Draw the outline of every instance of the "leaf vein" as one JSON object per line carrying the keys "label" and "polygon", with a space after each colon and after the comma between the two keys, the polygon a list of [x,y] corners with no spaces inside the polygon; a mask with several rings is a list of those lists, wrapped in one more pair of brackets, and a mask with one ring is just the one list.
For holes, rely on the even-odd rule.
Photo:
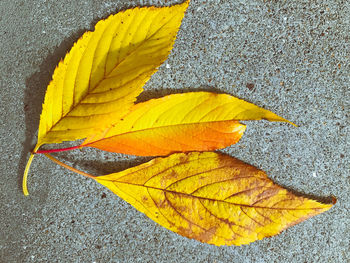
{"label": "leaf vein", "polygon": [[[224,219],[220,217],[219,217],[210,211],[211,210],[207,208],[201,200],[199,200],[200,203],[208,213],[220,221],[224,223],[229,225],[232,232],[233,233],[241,237],[243,237],[243,235],[241,235],[233,230],[232,227],[233,226],[237,226],[246,230],[252,231],[252,229],[245,226],[239,225],[235,223],[228,220],[229,219]],[[223,238],[226,239],[228,238]]]}

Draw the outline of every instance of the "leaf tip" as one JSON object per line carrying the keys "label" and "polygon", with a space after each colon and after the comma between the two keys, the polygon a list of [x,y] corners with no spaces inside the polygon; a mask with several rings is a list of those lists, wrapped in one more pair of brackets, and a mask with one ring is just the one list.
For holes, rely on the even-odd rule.
{"label": "leaf tip", "polygon": [[[274,121],[279,121],[286,122],[294,126],[295,127],[299,127],[299,126],[292,122],[282,117],[278,116],[279,118],[280,119]],[[269,120],[268,118],[267,120]]]}
{"label": "leaf tip", "polygon": [[287,120],[287,122],[294,126],[295,127],[299,127],[299,126],[292,122]]}
{"label": "leaf tip", "polygon": [[337,198],[336,197],[332,195],[331,197],[332,199],[332,204],[331,202],[332,206],[336,204],[337,202]]}

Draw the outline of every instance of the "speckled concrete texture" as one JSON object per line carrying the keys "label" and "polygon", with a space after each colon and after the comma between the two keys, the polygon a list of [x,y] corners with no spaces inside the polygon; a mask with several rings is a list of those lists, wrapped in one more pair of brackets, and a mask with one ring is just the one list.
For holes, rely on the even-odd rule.
{"label": "speckled concrete texture", "polygon": [[[331,210],[287,230],[280,235],[240,247],[215,247],[179,236],[161,227],[104,188],[93,181],[70,172],[41,156],[34,159],[29,178],[30,197],[23,197],[20,187],[24,166],[34,145],[45,90],[56,65],[84,31],[91,30],[97,21],[119,10],[142,5],[169,5],[177,1],[105,0],[74,1],[32,0],[0,0],[0,112],[1,116],[0,137],[1,143],[0,226],[0,262],[249,262],[350,262],[350,141],[349,137],[350,107],[350,6],[347,1],[337,0],[314,1],[222,0],[192,1],[185,17],[171,56],[146,85],[146,92],[140,96],[140,101],[184,90],[213,90],[229,93],[266,108],[298,124],[297,128],[283,123],[247,122],[248,128],[243,138],[237,145],[227,148],[225,152],[265,170],[274,181],[294,191],[327,200],[332,194],[339,200]],[[90,149],[85,149],[55,156],[78,168],[98,175],[127,168],[150,159],[118,155]]]}

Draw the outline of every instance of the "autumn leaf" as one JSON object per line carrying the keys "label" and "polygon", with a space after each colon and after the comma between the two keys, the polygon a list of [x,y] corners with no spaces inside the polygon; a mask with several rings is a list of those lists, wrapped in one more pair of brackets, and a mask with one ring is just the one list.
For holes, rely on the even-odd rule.
{"label": "autumn leaf", "polygon": [[[49,143],[59,143],[63,141],[81,139],[109,127],[127,113],[138,95],[142,92],[142,88],[145,83],[167,57],[172,47],[189,1],[169,7],[149,7],[129,9],[109,17],[97,23],[93,32],[86,32],[74,45],[70,51],[55,69],[52,80],[47,89],[39,124],[38,141],[33,152],[38,150],[41,145]],[[33,155],[31,155],[26,168],[24,179],[24,185],[26,185],[26,177]],[[23,189],[26,195],[28,189]]]}
{"label": "autumn leaf", "polygon": [[53,75],[53,79],[47,89],[39,126],[38,145],[46,143],[57,143],[67,140],[74,140],[84,138],[114,123],[127,113],[141,91],[144,84],[156,70],[159,65],[166,59],[173,45],[175,38],[188,3],[186,2],[182,4],[169,7],[149,7],[129,9],[107,18],[98,22],[94,32],[86,32],[77,42],[66,56],[64,60],[60,62]]}
{"label": "autumn leaf", "polygon": [[153,99],[143,103],[136,104],[126,116],[112,128],[108,129],[99,135],[89,137],[80,147],[93,147],[108,151],[129,154],[145,156],[167,155],[176,152],[199,151],[206,151],[224,148],[239,141],[245,130],[245,125],[239,123],[238,120],[255,120],[266,119],[272,121],[288,121],[267,110],[227,94],[218,94],[210,92],[189,92],[191,93],[175,94],[156,99]]}
{"label": "autumn leaf", "polygon": [[272,182],[263,171],[229,156],[213,152],[193,153],[186,153],[174,154],[165,158],[157,158],[147,163],[120,172],[94,178],[97,182],[105,186],[156,222],[165,227],[183,236],[211,244],[220,245],[241,245],[278,234],[287,228],[330,209],[333,204],[325,204],[293,194]]}

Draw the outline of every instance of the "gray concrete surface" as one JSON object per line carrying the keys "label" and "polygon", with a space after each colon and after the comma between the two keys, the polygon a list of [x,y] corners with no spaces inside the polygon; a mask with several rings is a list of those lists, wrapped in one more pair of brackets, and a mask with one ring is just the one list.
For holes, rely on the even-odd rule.
{"label": "gray concrete surface", "polygon": [[[61,168],[44,157],[35,158],[29,180],[30,197],[24,197],[19,187],[29,150],[34,146],[43,96],[56,64],[85,30],[91,29],[98,20],[116,11],[135,6],[151,4],[153,1],[101,0],[72,1],[34,0],[0,0],[0,108],[1,119],[0,134],[1,146],[0,223],[0,262],[227,262],[350,262],[350,216],[349,129],[350,41],[350,4],[340,0],[310,1],[222,0],[192,1],[172,53],[167,61],[146,85],[147,92],[141,96],[142,100],[185,89],[203,89],[227,92],[269,109],[298,124],[298,128],[285,124],[263,122],[249,122],[244,138],[236,145],[228,148],[224,151],[265,170],[275,182],[298,192],[324,199],[334,194],[339,201],[331,210],[287,230],[280,235],[240,247],[217,247],[184,238],[159,226],[106,189],[92,181]],[[101,174],[120,170],[140,163],[146,159],[111,154],[91,149],[56,155],[70,164],[87,171]],[[152,3],[158,5],[175,3],[164,0]]]}

